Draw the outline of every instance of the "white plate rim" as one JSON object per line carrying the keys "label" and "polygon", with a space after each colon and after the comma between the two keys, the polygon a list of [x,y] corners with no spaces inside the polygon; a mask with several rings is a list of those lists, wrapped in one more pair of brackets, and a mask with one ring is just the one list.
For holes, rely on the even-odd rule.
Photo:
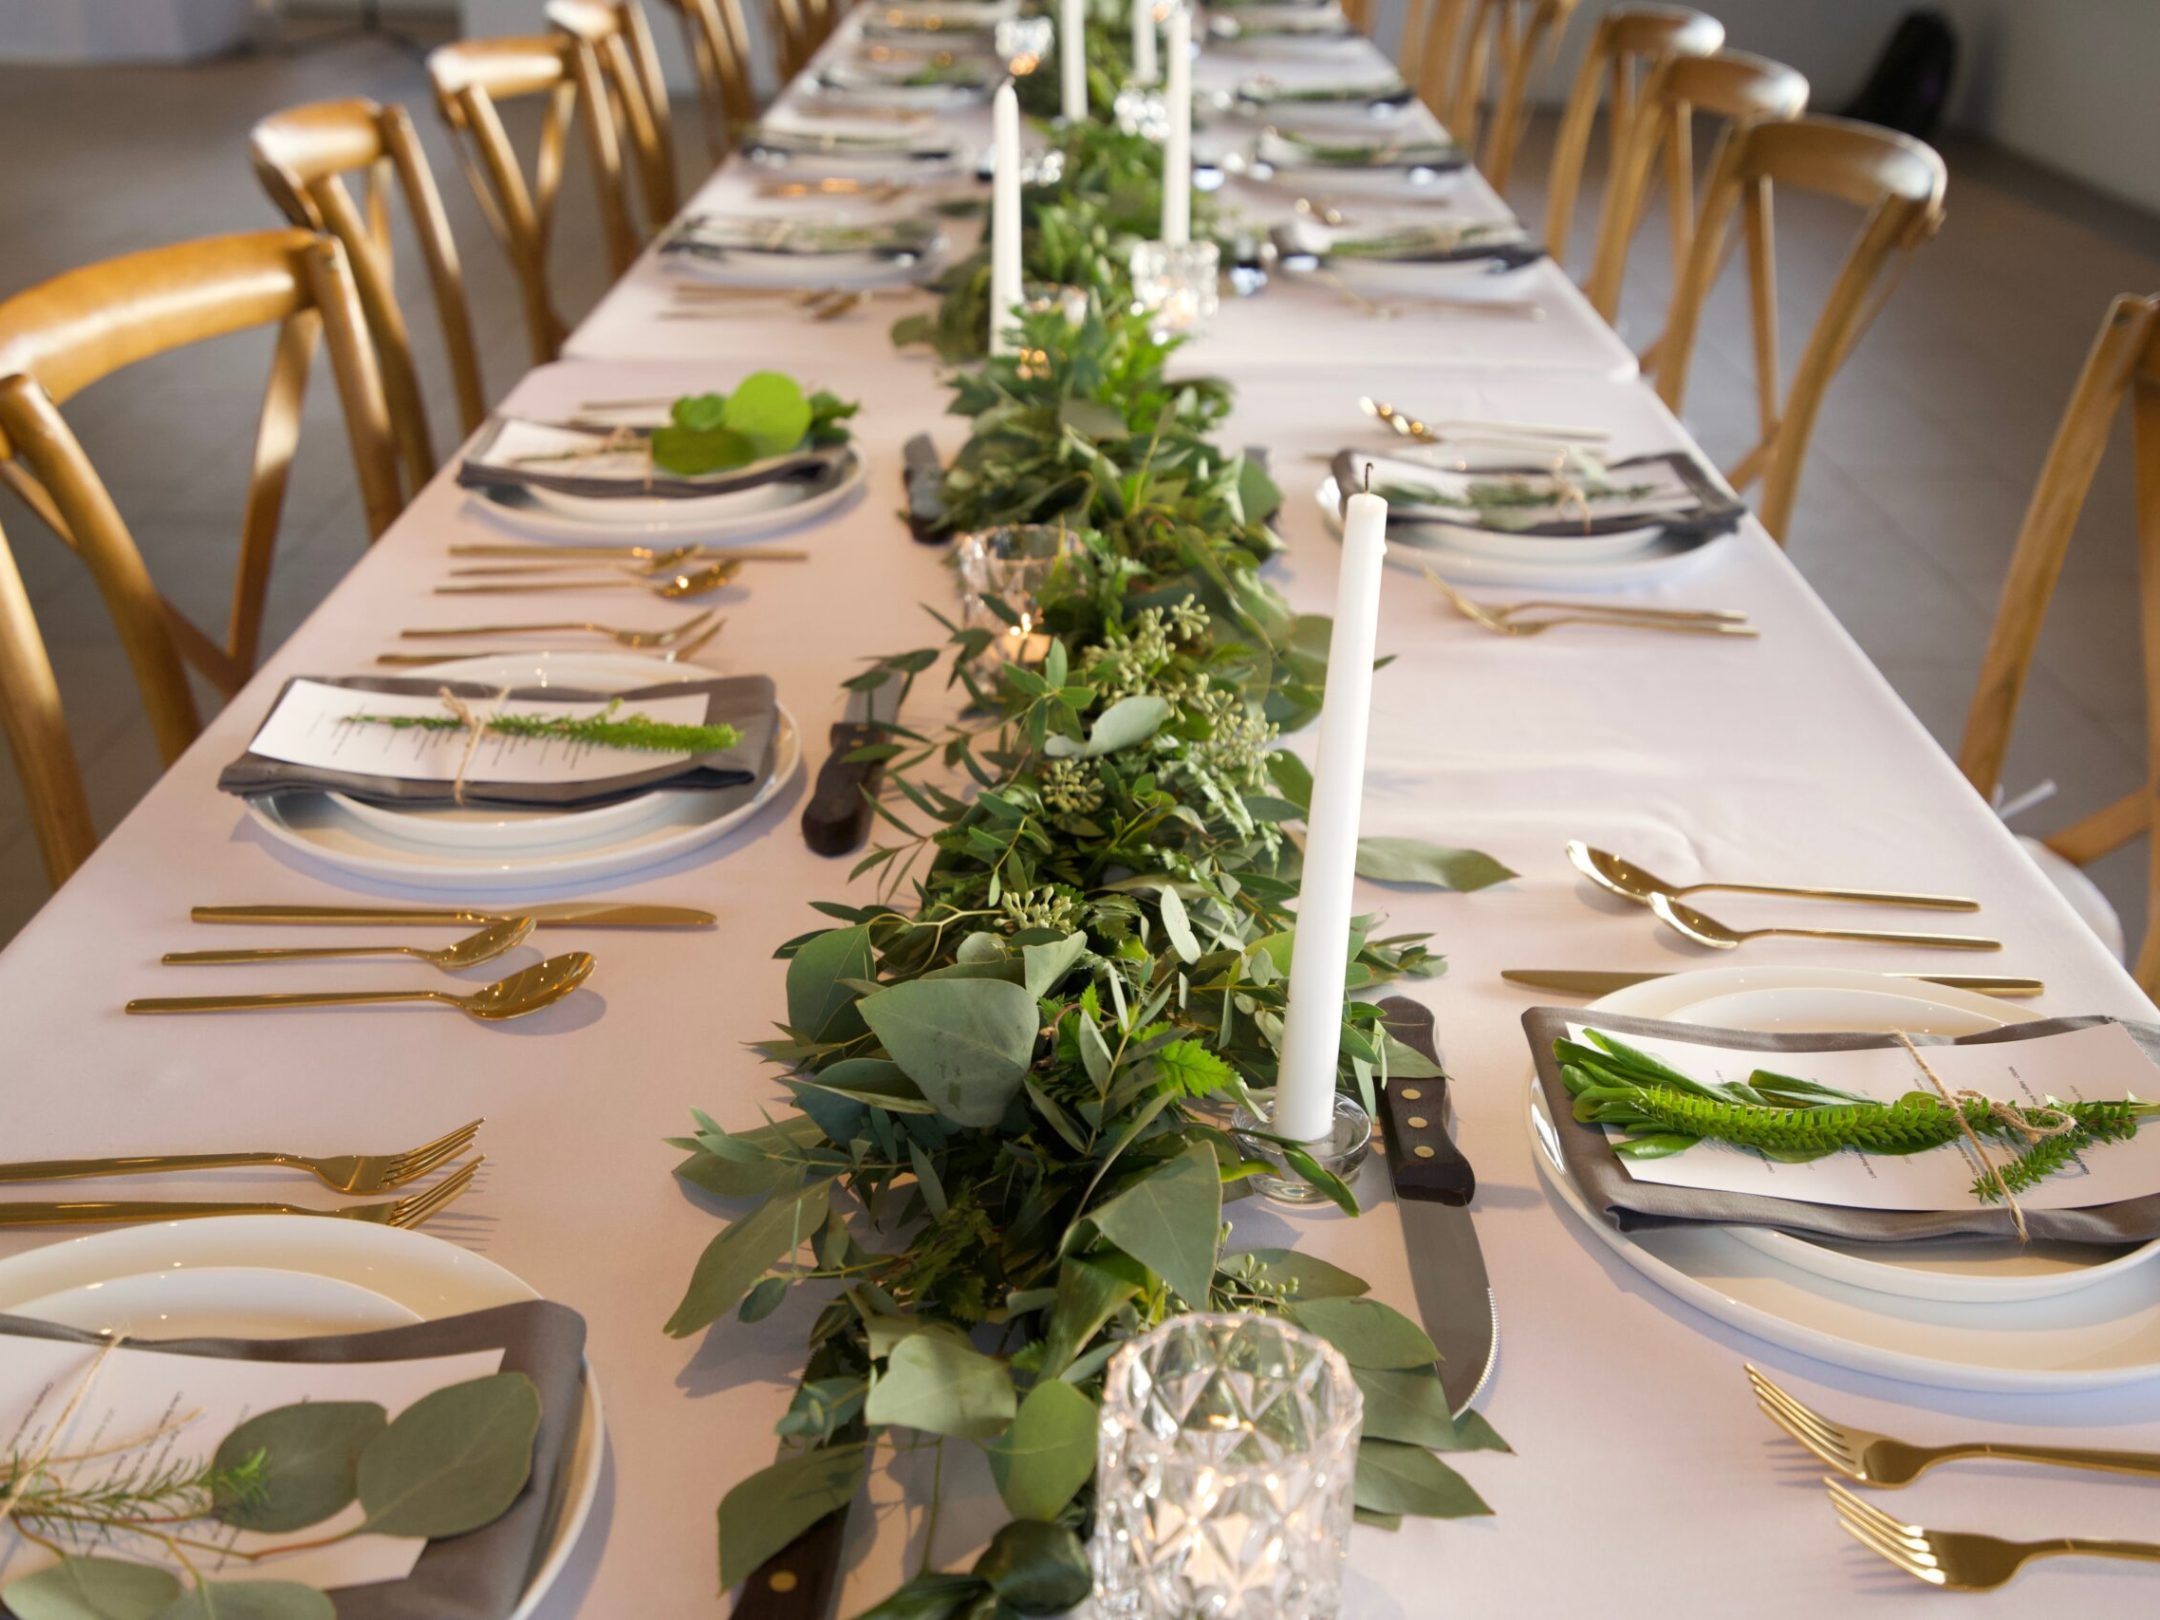
{"label": "white plate rim", "polygon": [[606,538],[665,536],[721,542],[740,542],[797,527],[832,510],[862,487],[867,477],[866,459],[858,445],[850,444],[845,473],[832,487],[793,505],[730,516],[718,515],[641,519],[631,522],[599,522],[577,518],[560,510],[537,505],[507,505],[478,490],[468,492],[467,509],[517,533],[578,544]]}
{"label": "white plate rim", "polygon": [[[361,1284],[288,1268],[248,1267],[194,1267],[129,1273],[65,1287],[6,1307],[12,1313],[92,1332],[104,1332],[79,1322],[66,1322],[50,1314],[54,1302],[89,1293],[93,1289],[115,1288],[133,1283],[155,1285],[151,1280],[179,1276],[195,1280],[229,1277],[284,1280],[267,1286],[290,1287],[295,1279],[310,1285],[330,1284],[342,1294],[358,1294],[399,1315],[399,1321],[382,1323],[383,1327],[414,1324],[423,1320],[418,1313]],[[365,1328],[324,1330],[324,1332],[371,1331]],[[314,1332],[291,1337],[313,1337]]]}
{"label": "white plate rim", "polygon": [[[117,1274],[137,1275],[170,1267],[173,1241],[223,1251],[225,1265],[246,1265],[243,1255],[272,1256],[254,1268],[297,1270],[357,1283],[422,1314],[425,1319],[544,1297],[514,1273],[481,1255],[420,1231],[300,1216],[257,1215],[163,1222],[64,1240],[0,1259],[0,1311],[11,1309],[10,1299],[34,1298]],[[604,1454],[604,1413],[595,1370],[588,1355],[583,1362],[583,1408],[567,1469],[571,1479],[545,1554],[531,1576],[509,1620],[529,1620],[565,1567],[582,1534],[598,1490]],[[464,1290],[464,1300],[429,1316],[434,1301],[402,1299],[366,1278],[371,1260],[380,1265],[407,1264],[414,1274],[430,1274],[436,1289]],[[350,1260],[352,1267],[326,1271],[321,1261]],[[141,1257],[106,1263],[106,1255]]]}

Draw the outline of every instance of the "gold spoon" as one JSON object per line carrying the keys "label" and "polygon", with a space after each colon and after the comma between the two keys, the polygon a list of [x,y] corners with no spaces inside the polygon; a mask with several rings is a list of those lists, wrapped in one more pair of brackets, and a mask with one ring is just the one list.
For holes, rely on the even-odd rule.
{"label": "gold spoon", "polygon": [[450,570],[453,578],[480,577],[523,577],[552,572],[603,569],[619,571],[633,577],[649,577],[679,571],[684,563],[711,561],[710,555],[697,545],[686,545],[657,552],[646,558],[580,557],[539,561],[526,561],[459,566]]}
{"label": "gold spoon", "polygon": [[1664,893],[1655,893],[1648,902],[1659,919],[1696,943],[1722,950],[1732,949],[1750,940],[1766,937],[1799,937],[1910,945],[1933,948],[1985,951],[2001,950],[2000,941],[1974,936],[1863,930],[1843,930],[1779,927],[1737,930]]}
{"label": "gold spoon", "polygon": [[1577,871],[1607,892],[1648,906],[1659,893],[1675,898],[1698,892],[1715,890],[1742,893],[1780,895],[1869,904],[1967,912],[1980,910],[1979,903],[1969,898],[1933,894],[1855,889],[1713,882],[1676,885],[1617,855],[1574,840],[1567,845],[1568,858]]}
{"label": "gold spoon", "polygon": [[588,952],[576,951],[549,958],[463,996],[440,990],[294,992],[217,996],[141,998],[126,1003],[128,1014],[157,1014],[358,1005],[407,1002],[433,1002],[452,1006],[476,1019],[490,1021],[509,1020],[541,1009],[569,994],[589,978],[596,962]]}
{"label": "gold spoon", "polygon": [[435,594],[507,594],[548,591],[583,591],[622,587],[642,588],[661,598],[673,600],[700,595],[728,584],[740,571],[742,563],[732,560],[682,572],[664,581],[652,582],[640,577],[575,581],[536,580],[518,583],[456,584],[435,586]]}
{"label": "gold spoon", "polygon": [[217,949],[169,952],[160,959],[165,965],[219,965],[267,961],[310,960],[391,955],[411,957],[449,971],[496,959],[524,941],[536,924],[530,916],[504,918],[448,946],[434,949],[394,945],[363,945],[336,947]]}

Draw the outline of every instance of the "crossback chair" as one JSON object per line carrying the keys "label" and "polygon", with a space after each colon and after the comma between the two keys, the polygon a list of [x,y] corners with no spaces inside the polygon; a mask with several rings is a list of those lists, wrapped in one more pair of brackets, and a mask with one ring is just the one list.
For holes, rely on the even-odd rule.
{"label": "crossback chair", "polygon": [[[2160,296],[2125,296],[2115,299],[2078,378],[2030,500],[2008,570],[1958,754],[1959,768],[1983,795],[1992,796],[2000,780],[2018,704],[2074,530],[2119,414],[2128,402],[2133,424],[2143,657],[2147,695],[2147,780],[2139,790],[2040,842],[2035,854],[2045,871],[2067,890],[2073,887],[2056,862],[2079,868],[2154,830],[2154,806],[2160,802]],[[2160,840],[2153,839],[2148,857],[2149,927],[2133,962],[2133,973],[2146,993],[2160,995]]]}
{"label": "crossback chair", "polygon": [[[388,198],[390,176],[396,176],[424,260],[464,434],[478,429],[486,409],[468,301],[454,238],[424,151],[406,110],[358,98],[310,104],[276,113],[256,124],[248,141],[255,171],[273,202],[294,225],[333,235],[343,247],[379,362],[408,499],[434,475],[436,462],[412,341],[395,289]],[[365,177],[357,203],[344,178],[357,172]]]}
{"label": "crossback chair", "polygon": [[1466,146],[1476,146],[1481,128],[1487,130],[1477,160],[1494,188],[1505,188],[1528,111],[1529,80],[1539,61],[1556,48],[1579,0],[1432,0],[1425,17],[1423,36],[1414,58],[1405,46],[1404,60],[1418,62],[1415,89],[1454,139]]}
{"label": "crossback chair", "polygon": [[[1797,118],[1806,110],[1810,89],[1807,78],[1785,65],[1747,53],[1723,51],[1705,56],[1674,56],[1656,69],[1642,88],[1624,139],[1617,143],[1602,206],[1592,268],[1583,288],[1592,305],[1609,321],[1616,321],[1629,257],[1660,168],[1665,182],[1676,272],[1686,264],[1695,226],[1694,120],[1699,113],[1719,121],[1722,130],[1741,123]],[[1647,365],[1654,359],[1654,345],[1643,354]]]}
{"label": "crossback chair", "polygon": [[[174,649],[229,697],[255,669],[272,560],[312,355],[320,338],[329,349],[371,538],[386,529],[400,506],[396,466],[380,378],[345,254],[333,238],[287,228],[219,237],[140,252],[68,272],[0,303],[0,477],[84,560],[119,626],[164,758],[174,759],[198,729],[192,699],[169,649]],[[126,521],[59,408],[80,391],[129,365],[204,340],[274,324],[277,338],[255,444],[227,630],[221,641],[158,597]]]}
{"label": "crossback chair", "polygon": [[656,232],[673,217],[678,203],[669,97],[653,36],[640,0],[549,0],[546,15],[556,29],[583,42],[595,55],[612,102],[618,131],[627,135],[638,173],[648,235]]}
{"label": "crossback chair", "polygon": [[[568,328],[554,308],[547,273],[548,240],[563,171],[568,128],[582,106],[586,149],[590,158],[610,269],[617,277],[627,270],[639,251],[623,190],[619,144],[608,93],[594,51],[580,38],[557,36],[455,41],[432,51],[426,61],[439,108],[484,216],[508,257],[519,286],[533,359],[542,364],[555,358]],[[499,103],[529,96],[546,97],[532,180],[529,184],[501,119]]]}
{"label": "crossback chair", "polygon": [[1600,16],[1582,59],[1559,124],[1549,170],[1544,244],[1555,261],[1564,263],[1576,203],[1602,98],[1606,116],[1606,177],[1610,187],[1650,77],[1667,58],[1708,56],[1719,49],[1724,40],[1724,25],[1703,13],[1672,6],[1622,7]]}
{"label": "crossback chair", "polygon": [[732,128],[757,118],[760,110],[752,75],[753,50],[742,0],[667,0],[679,14],[685,38],[697,77],[702,121],[709,155],[717,164],[732,148]]}
{"label": "crossback chair", "polygon": [[[1737,489],[1763,480],[1759,519],[1781,542],[1790,519],[1806,449],[1828,385],[1889,296],[1914,252],[1931,240],[1941,224],[1946,174],[1942,159],[1926,144],[1897,132],[1841,118],[1811,117],[1738,126],[1727,133],[1708,182],[1689,254],[1677,280],[1656,370],[1657,391],[1674,413],[1680,411],[1701,314],[1725,259],[1725,241],[1735,213],[1741,214],[1748,269],[1760,438],[1726,475]],[[1864,223],[1835,278],[1780,406],[1777,297],[1772,222],[1773,188],[1780,185],[1837,198],[1863,209]]]}

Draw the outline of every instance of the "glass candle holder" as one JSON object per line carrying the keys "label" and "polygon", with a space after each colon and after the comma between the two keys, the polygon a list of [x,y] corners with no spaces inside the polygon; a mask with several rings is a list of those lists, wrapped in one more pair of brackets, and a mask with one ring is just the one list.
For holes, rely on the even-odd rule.
{"label": "glass candle holder", "polygon": [[[1029,665],[1039,664],[1047,657],[1052,637],[1042,626],[1041,593],[1056,573],[1085,551],[1077,533],[1063,525],[1013,525],[966,533],[956,539],[953,561],[960,585],[963,625],[992,630],[995,636],[982,656]],[[1009,620],[989,604],[993,598],[1013,616]]]}
{"label": "glass candle holder", "polygon": [[1219,308],[1218,282],[1220,253],[1216,242],[1205,240],[1179,244],[1145,240],[1134,245],[1129,262],[1136,312],[1149,316],[1155,337],[1201,336]]}
{"label": "glass candle holder", "polygon": [[1008,73],[1015,78],[1024,77],[1038,70],[1055,45],[1055,21],[1049,16],[1029,16],[1003,19],[996,23],[993,34],[993,50],[1006,66]]}
{"label": "glass candle holder", "polygon": [[1099,1427],[1096,1528],[1091,1544],[1097,1620],[1332,1620],[1338,1613],[1352,1511],[1352,1485],[1362,1413],[1362,1395],[1339,1352],[1281,1318],[1239,1314],[1195,1314],[1175,1318],[1119,1349],[1107,1368]]}
{"label": "glass candle holder", "polygon": [[1159,145],[1167,139],[1169,132],[1169,116],[1167,100],[1161,87],[1128,83],[1120,88],[1113,101],[1113,118],[1120,131],[1129,136],[1141,136]]}

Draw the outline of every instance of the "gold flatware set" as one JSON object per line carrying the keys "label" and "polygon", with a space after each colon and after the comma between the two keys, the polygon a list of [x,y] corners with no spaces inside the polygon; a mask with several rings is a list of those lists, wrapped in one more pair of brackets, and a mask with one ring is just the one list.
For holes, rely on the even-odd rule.
{"label": "gold flatware set", "polygon": [[[1501,971],[1502,980],[1532,988],[1583,997],[1602,997],[1639,984],[1671,977],[1669,972],[1563,968],[1512,968]],[[2031,997],[2045,993],[2045,981],[2035,978],[2000,975],[1968,975],[1897,972],[1884,977],[1939,985],[1944,987],[2007,998]]]}
{"label": "gold flatware set", "polygon": [[[1978,1458],[2108,1472],[2160,1480],[2160,1454],[1978,1440],[1926,1447],[1842,1424],[1813,1410],[1751,1365],[1745,1368],[1760,1410],[1786,1435],[1847,1480],[1871,1488],[1901,1488],[1943,1461]],[[1840,1481],[1826,1476],[1823,1482],[1841,1527],[1862,1545],[1908,1575],[1944,1590],[1981,1591],[2000,1587],[2038,1558],[2076,1556],[2160,1563],[2160,1544],[2076,1536],[2058,1536],[2036,1541],[2014,1541],[1968,1532],[1935,1530],[1902,1521],[1874,1506]]]}
{"label": "gold flatware set", "polygon": [[136,998],[123,1009],[131,1015],[173,1014],[428,1002],[452,1007],[478,1021],[507,1021],[538,1011],[568,995],[589,979],[596,963],[588,952],[574,951],[543,960],[463,995],[434,988],[298,991],[247,994]]}
{"label": "gold flatware set", "polygon": [[1570,863],[1578,872],[1609,893],[1648,906],[1661,894],[1677,900],[1692,894],[1711,891],[1799,897],[1857,903],[1967,912],[1980,910],[1979,903],[1967,897],[1896,891],[1713,881],[1675,884],[1620,856],[1573,839],[1566,847]]}
{"label": "gold flatware set", "polygon": [[696,908],[634,902],[566,901],[518,906],[515,911],[475,906],[409,907],[387,906],[329,906],[300,903],[195,906],[189,919],[198,924],[371,926],[384,925],[471,927],[518,917],[530,918],[537,928],[568,927],[635,929],[701,929],[713,927],[718,919],[712,912]]}
{"label": "gold flatware set", "polygon": [[1666,609],[1585,602],[1529,600],[1503,604],[1485,603],[1466,596],[1427,565],[1423,573],[1460,616],[1495,634],[1521,638],[1572,625],[1745,639],[1758,637],[1760,631],[1747,622],[1745,613],[1728,609]]}
{"label": "gold flatware set", "polygon": [[324,960],[390,955],[412,958],[451,972],[498,958],[524,941],[536,925],[531,917],[519,916],[493,922],[448,946],[436,948],[391,944],[311,947],[234,948],[168,952],[160,959],[164,965],[233,965],[277,961]]}

